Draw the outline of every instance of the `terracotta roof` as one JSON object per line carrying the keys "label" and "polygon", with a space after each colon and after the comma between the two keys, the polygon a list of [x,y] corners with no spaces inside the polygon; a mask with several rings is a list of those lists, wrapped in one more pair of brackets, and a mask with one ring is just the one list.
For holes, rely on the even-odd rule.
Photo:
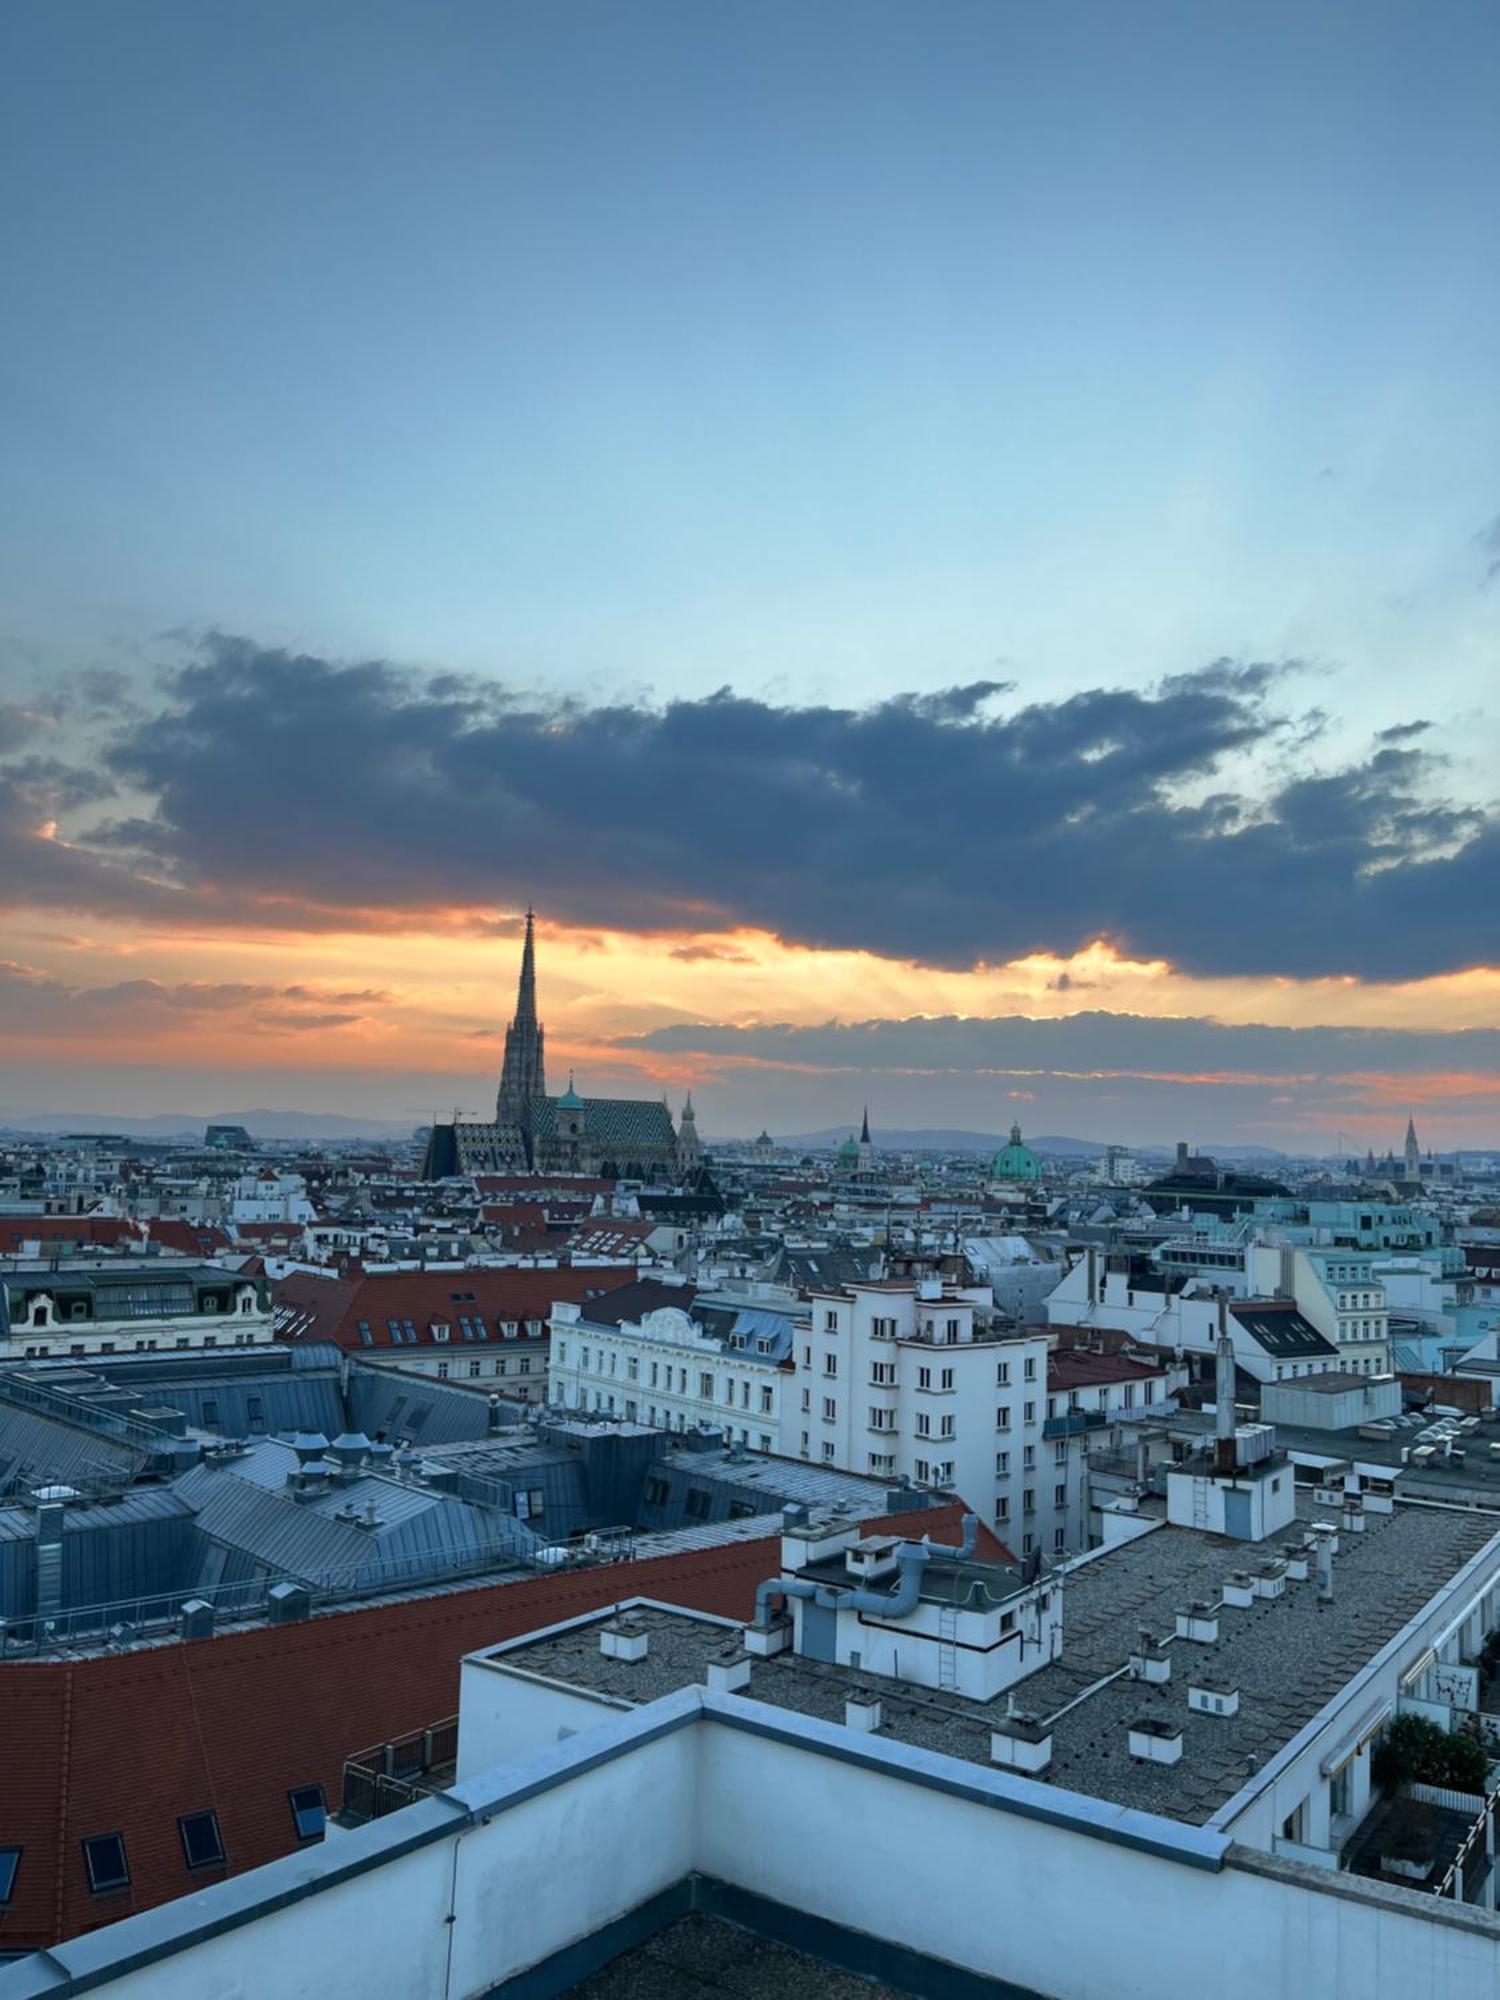
{"label": "terracotta roof", "polygon": [[96,1249],[123,1246],[130,1249],[141,1248],[143,1231],[139,1225],[125,1218],[95,1215],[71,1216],[32,1216],[0,1218],[0,1255],[20,1255],[29,1241],[41,1243],[44,1254],[69,1248]]}
{"label": "terracotta roof", "polygon": [[[435,1322],[451,1327],[450,1345],[460,1338],[460,1319],[483,1317],[491,1339],[505,1322],[548,1319],[554,1301],[580,1302],[627,1284],[633,1274],[626,1269],[560,1267],[547,1269],[475,1268],[445,1271],[375,1272],[330,1279],[302,1271],[290,1272],[272,1287],[275,1305],[300,1309],[294,1338],[328,1340],[354,1350],[433,1344],[430,1329]],[[396,1342],[388,1324],[393,1320],[404,1327],[410,1321],[416,1341]],[[367,1325],[371,1338],[365,1341],[359,1323]]]}
{"label": "terracotta roof", "polygon": [[[116,1655],[0,1664],[0,1767],[5,1771],[3,1841],[23,1849],[11,1903],[0,1911],[0,1951],[39,1949],[278,1858],[297,1846],[287,1793],[321,1783],[331,1812],[338,1806],[344,1758],[447,1717],[457,1708],[459,1660],[470,1651],[640,1595],[738,1619],[752,1616],[756,1584],[779,1571],[780,1536],[775,1535],[645,1560],[444,1593]],[[104,1832],[123,1836],[131,1880],[123,1891],[93,1896],[86,1886],[81,1841]],[[227,1858],[226,1867],[188,1872],[177,1830],[180,1816],[216,1810]],[[954,1539],[962,1510],[956,1506],[862,1523],[863,1530]],[[980,1547],[987,1556],[1000,1548],[981,1530]]]}
{"label": "terracotta roof", "polygon": [[1047,1368],[1047,1386],[1050,1391],[1065,1391],[1084,1387],[1160,1378],[1165,1372],[1163,1365],[1136,1359],[1117,1353],[1094,1353],[1078,1347],[1064,1347],[1049,1353]]}

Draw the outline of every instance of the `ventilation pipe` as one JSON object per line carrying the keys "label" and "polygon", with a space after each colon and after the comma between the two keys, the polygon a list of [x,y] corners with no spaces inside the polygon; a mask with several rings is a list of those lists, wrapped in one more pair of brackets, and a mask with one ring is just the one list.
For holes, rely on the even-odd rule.
{"label": "ventilation pipe", "polygon": [[770,1601],[777,1596],[810,1600],[825,1609],[842,1609],[899,1619],[910,1615],[919,1601],[922,1574],[934,1554],[961,1560],[971,1560],[977,1543],[978,1516],[965,1514],[960,1546],[934,1545],[927,1536],[919,1543],[905,1542],[897,1549],[898,1580],[893,1593],[865,1586],[851,1591],[835,1591],[805,1578],[766,1578],[757,1588],[753,1628],[764,1630],[770,1625]]}
{"label": "ventilation pipe", "polygon": [[1334,1593],[1333,1566],[1333,1537],[1323,1535],[1319,1540],[1317,1552],[1318,1586],[1318,1599],[1321,1604],[1333,1602]]}

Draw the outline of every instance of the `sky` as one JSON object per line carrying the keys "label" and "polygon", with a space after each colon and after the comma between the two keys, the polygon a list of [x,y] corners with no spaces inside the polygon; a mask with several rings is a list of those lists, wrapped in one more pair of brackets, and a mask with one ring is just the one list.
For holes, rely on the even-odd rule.
{"label": "sky", "polygon": [[527,899],[537,904],[542,1008],[556,1083],[694,1099],[708,1136],[874,1123],[1337,1151],[1398,1145],[1411,1112],[1425,1144],[1500,1148],[1500,220],[1500,17],[1491,5],[844,4],[278,4],[244,7],[11,0],[0,35],[0,1116],[296,1109],[410,1121],[491,1103]]}

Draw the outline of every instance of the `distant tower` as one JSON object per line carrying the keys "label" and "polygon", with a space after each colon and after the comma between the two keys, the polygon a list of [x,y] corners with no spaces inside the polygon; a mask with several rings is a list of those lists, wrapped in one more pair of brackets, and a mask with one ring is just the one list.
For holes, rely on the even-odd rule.
{"label": "distant tower", "polygon": [[677,1162],[680,1171],[685,1174],[695,1171],[702,1163],[702,1147],[696,1127],[696,1119],[689,1091],[680,1118],[677,1139]]}
{"label": "distant tower", "polygon": [[515,1015],[506,1032],[504,1059],[497,1098],[496,1120],[498,1124],[529,1127],[531,1100],[546,1095],[544,1065],[544,1031],[537,1018],[534,939],[534,913],[529,905],[526,913],[525,936]]}
{"label": "distant tower", "polygon": [[873,1146],[870,1133],[868,1114],[868,1107],[865,1106],[858,1150],[858,1171],[865,1173],[871,1172],[873,1165]]}
{"label": "distant tower", "polygon": [[1405,1162],[1405,1180],[1410,1183],[1420,1182],[1420,1152],[1413,1118],[1409,1116],[1404,1152]]}

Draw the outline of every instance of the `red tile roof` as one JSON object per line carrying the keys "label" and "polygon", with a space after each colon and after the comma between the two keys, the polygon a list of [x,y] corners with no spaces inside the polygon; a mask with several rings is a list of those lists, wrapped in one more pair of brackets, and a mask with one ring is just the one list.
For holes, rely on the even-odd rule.
{"label": "red tile roof", "polygon": [[[0,1663],[0,1841],[23,1848],[12,1902],[0,1911],[0,1952],[38,1949],[277,1858],[297,1846],[287,1792],[321,1783],[331,1810],[337,1807],[345,1756],[450,1716],[457,1706],[459,1660],[472,1650],[642,1594],[737,1619],[752,1616],[756,1584],[779,1569],[779,1535],[624,1564],[443,1593],[179,1644],[102,1657]],[[132,1882],[126,1890],[95,1896],[86,1887],[81,1841],[103,1832],[123,1835]],[[180,1816],[212,1809],[219,1817],[228,1868],[188,1873],[177,1829]],[[952,1507],[864,1522],[863,1529],[955,1540],[962,1510]],[[986,1555],[1000,1546],[980,1531]]]}
{"label": "red tile roof", "polygon": [[87,1251],[118,1248],[133,1250],[143,1247],[143,1232],[140,1225],[125,1218],[95,1215],[71,1216],[33,1216],[0,1218],[0,1255],[15,1256],[23,1254],[25,1245],[32,1242],[40,1243],[43,1256],[74,1249]]}
{"label": "red tile roof", "polygon": [[[395,1347],[387,1321],[412,1322],[418,1345],[431,1344],[430,1328],[435,1322],[448,1325],[457,1339],[459,1318],[483,1316],[494,1339],[499,1323],[547,1319],[555,1301],[582,1302],[588,1297],[607,1294],[633,1278],[630,1269],[560,1269],[466,1268],[456,1271],[369,1273],[330,1279],[300,1271],[290,1272],[272,1286],[275,1305],[300,1308],[305,1317],[292,1338],[330,1340],[349,1349]],[[358,1324],[362,1320],[370,1327],[371,1341],[364,1342]]]}
{"label": "red tile roof", "polygon": [[1095,1353],[1079,1347],[1063,1347],[1049,1353],[1047,1368],[1047,1386],[1049,1391],[1066,1391],[1079,1388],[1161,1378],[1166,1371],[1161,1364],[1134,1359],[1120,1353]]}

